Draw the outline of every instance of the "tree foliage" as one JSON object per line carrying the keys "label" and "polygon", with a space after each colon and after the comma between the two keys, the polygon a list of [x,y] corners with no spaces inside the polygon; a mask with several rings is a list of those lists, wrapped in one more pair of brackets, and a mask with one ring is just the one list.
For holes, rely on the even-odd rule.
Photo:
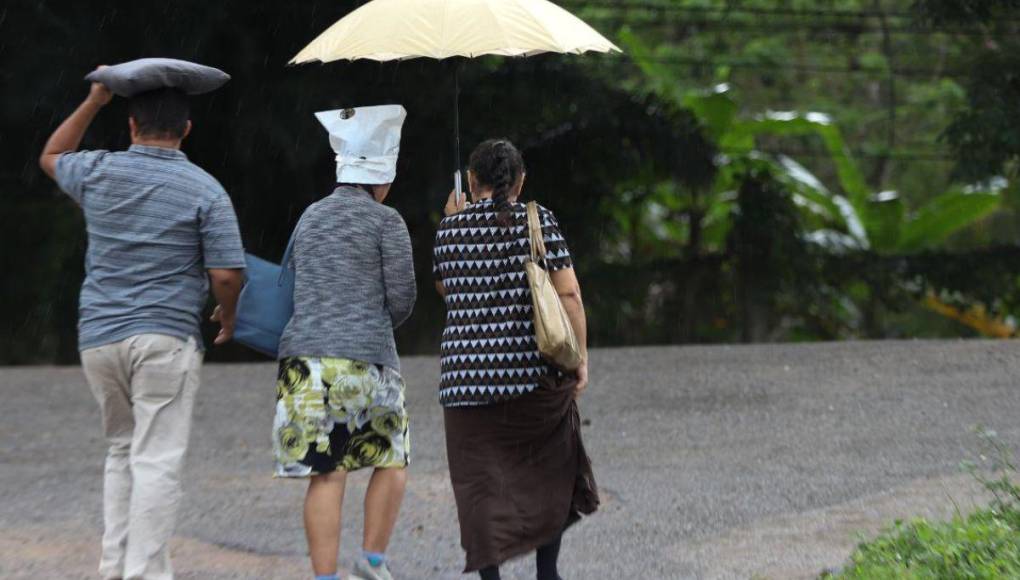
{"label": "tree foliage", "polygon": [[[1016,13],[1009,1],[1000,4],[990,25],[977,6],[966,19],[934,2],[833,0],[657,1],[615,0],[568,5],[626,48],[623,56],[546,55],[527,59],[482,58],[463,63],[461,113],[464,149],[486,138],[505,135],[522,147],[528,168],[526,194],[555,210],[570,243],[585,291],[595,344],[969,334],[970,330],[928,314],[916,304],[930,291],[954,306],[981,299],[995,315],[1018,313],[1008,279],[1020,261],[998,274],[981,267],[970,281],[964,265],[1016,239],[1017,180],[1011,175],[1012,77],[993,78],[995,62],[1014,67],[1012,52],[994,50]],[[285,67],[300,47],[355,6],[317,0],[298,3],[183,0],[159,5],[123,2],[55,3],[16,0],[0,14],[0,73],[7,91],[0,107],[0,245],[0,267],[11,274],[0,283],[0,362],[73,361],[75,354],[75,311],[85,240],[80,213],[36,168],[35,159],[49,133],[86,93],[82,75],[98,64],[156,55],[190,59],[221,67],[234,77],[223,90],[194,100],[195,131],[185,145],[186,154],[222,182],[235,202],[247,250],[273,259],[277,257],[303,208],[332,190],[333,156],[313,110],[400,101],[409,111],[392,203],[403,213],[412,234],[421,299],[414,318],[397,333],[401,353],[435,351],[444,308],[431,289],[431,244],[443,201],[452,184],[452,62],[354,63]],[[116,99],[86,136],[85,147],[119,149],[128,144],[123,103]],[[214,350],[213,359],[247,358],[251,354],[237,347]],[[978,293],[984,275],[999,294]],[[973,57],[990,58],[988,68],[971,67]]]}

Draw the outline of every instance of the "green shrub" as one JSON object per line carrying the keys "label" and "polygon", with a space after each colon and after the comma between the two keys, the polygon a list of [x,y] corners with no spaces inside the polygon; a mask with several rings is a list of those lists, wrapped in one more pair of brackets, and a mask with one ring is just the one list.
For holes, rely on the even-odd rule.
{"label": "green shrub", "polygon": [[995,432],[982,432],[981,437],[994,453],[982,456],[983,461],[993,461],[998,477],[988,477],[970,465],[968,470],[993,494],[994,499],[989,506],[965,517],[959,515],[948,522],[935,523],[920,519],[909,523],[899,522],[876,539],[860,544],[852,555],[846,569],[834,575],[826,574],[822,577],[850,580],[921,579],[955,580],[960,579],[1020,579],[1020,489],[1011,478],[1016,472],[1007,449],[995,440]]}
{"label": "green shrub", "polygon": [[1000,510],[989,508],[977,512],[965,518],[956,518],[946,523],[932,523],[921,519],[908,524],[897,522],[894,528],[873,541],[861,544],[851,557],[851,565],[835,578],[870,580],[895,579],[990,579],[1020,578],[1020,511],[1013,509]]}

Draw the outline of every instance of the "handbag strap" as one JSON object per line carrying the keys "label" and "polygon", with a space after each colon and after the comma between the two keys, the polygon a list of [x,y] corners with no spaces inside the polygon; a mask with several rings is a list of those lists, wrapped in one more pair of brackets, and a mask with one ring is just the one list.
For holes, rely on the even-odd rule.
{"label": "handbag strap", "polygon": [[531,258],[533,262],[537,263],[545,259],[546,255],[546,250],[538,210],[537,202],[531,201],[527,203],[527,211],[528,231],[530,244]]}
{"label": "handbag strap", "polygon": [[282,258],[280,273],[278,279],[278,285],[283,286],[285,276],[291,268],[290,265],[291,256],[300,221],[296,224],[289,239]]}

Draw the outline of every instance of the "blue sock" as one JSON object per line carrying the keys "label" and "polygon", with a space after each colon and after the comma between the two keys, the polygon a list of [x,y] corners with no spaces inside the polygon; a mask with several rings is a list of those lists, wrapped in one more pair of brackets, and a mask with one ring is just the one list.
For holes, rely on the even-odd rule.
{"label": "blue sock", "polygon": [[335,573],[333,574],[315,576],[315,580],[339,580],[339,575]]}
{"label": "blue sock", "polygon": [[386,562],[386,557],[384,553],[379,553],[363,550],[362,555],[369,563],[373,567],[378,567]]}

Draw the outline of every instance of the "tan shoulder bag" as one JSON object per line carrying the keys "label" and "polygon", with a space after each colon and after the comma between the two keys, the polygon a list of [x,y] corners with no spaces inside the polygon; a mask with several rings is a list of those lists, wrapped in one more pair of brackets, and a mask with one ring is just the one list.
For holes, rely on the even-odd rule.
{"label": "tan shoulder bag", "polygon": [[548,272],[541,264],[545,260],[546,252],[537,203],[532,201],[527,204],[528,233],[530,244],[530,258],[524,263],[532,296],[535,332],[540,354],[551,363],[565,371],[575,371],[581,364],[581,352],[572,326]]}

